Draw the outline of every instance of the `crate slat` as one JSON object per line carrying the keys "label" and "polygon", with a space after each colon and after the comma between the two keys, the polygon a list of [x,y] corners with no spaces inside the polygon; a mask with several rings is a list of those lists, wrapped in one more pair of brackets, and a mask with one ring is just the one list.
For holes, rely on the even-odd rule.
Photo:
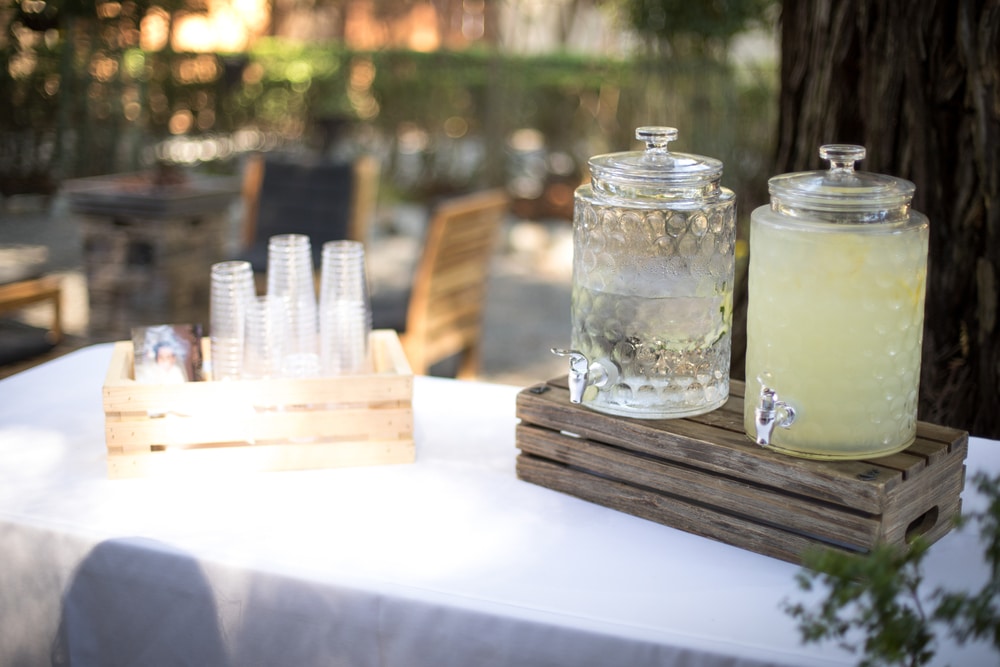
{"label": "crate slat", "polygon": [[107,418],[106,423],[106,440],[109,451],[143,451],[154,445],[180,447],[239,441],[254,442],[313,437],[323,440],[376,440],[394,438],[412,438],[412,409],[407,406],[393,409],[313,409],[233,412],[180,417],[172,414],[148,418]]}
{"label": "crate slat", "polygon": [[961,431],[920,422],[916,444],[897,455],[862,461],[820,461],[791,457],[756,445],[743,433],[743,383],[733,381],[730,400],[717,411],[685,419],[645,420],[606,415],[569,402],[565,376],[523,390],[517,397],[517,470],[518,478],[660,523],[788,561],[799,562],[805,549],[824,546],[854,553],[866,552],[879,542],[904,547],[915,534],[933,542],[948,532],[960,512],[968,434]]}
{"label": "crate slat", "polygon": [[[518,474],[521,479],[607,507],[704,537],[736,545],[752,551],[784,560],[792,561],[814,543],[806,537],[789,534],[763,524],[719,513],[702,513],[698,507],[681,499],[671,498],[615,480],[603,480],[597,484],[586,475],[541,459],[520,455],[517,464]],[[730,540],[732,535],[739,535],[739,545]]]}

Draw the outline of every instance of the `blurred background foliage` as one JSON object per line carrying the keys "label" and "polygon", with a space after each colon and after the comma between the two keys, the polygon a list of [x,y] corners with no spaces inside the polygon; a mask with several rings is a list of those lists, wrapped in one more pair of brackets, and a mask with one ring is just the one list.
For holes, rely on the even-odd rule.
{"label": "blurred background foliage", "polygon": [[[460,47],[422,51],[391,44],[360,49],[341,39],[298,39],[272,27],[237,51],[175,51],[169,38],[152,48],[146,43],[150,17],[158,18],[169,36],[177,17],[208,10],[198,1],[100,0],[1,0],[0,94],[7,103],[0,107],[0,179],[3,194],[56,191],[64,179],[143,169],[163,161],[214,172],[238,172],[245,153],[268,150],[305,151],[346,158],[357,152],[377,153],[383,166],[383,196],[419,199],[504,183],[528,214],[566,217],[573,189],[586,174],[586,160],[597,153],[633,149],[635,126],[661,124],[680,128],[676,150],[720,157],[727,167],[723,182],[741,195],[743,212],[765,201],[777,119],[778,67],[772,58],[744,61],[732,55],[729,45],[739,33],[758,26],[775,29],[775,0],[716,0],[699,4],[675,0],[561,0],[565,20],[586,6],[632,39],[628,47],[575,53],[557,43],[540,53],[507,48],[494,29]],[[369,0],[378,16],[398,14],[419,4],[411,0]],[[509,11],[526,11],[537,5],[525,0],[497,1]],[[439,20],[451,7],[469,4],[434,0]],[[493,20],[498,10],[486,0],[484,20]],[[351,0],[326,0],[326,9],[336,9]],[[323,11],[323,0],[316,0],[307,11]],[[272,0],[272,15],[282,6]]]}

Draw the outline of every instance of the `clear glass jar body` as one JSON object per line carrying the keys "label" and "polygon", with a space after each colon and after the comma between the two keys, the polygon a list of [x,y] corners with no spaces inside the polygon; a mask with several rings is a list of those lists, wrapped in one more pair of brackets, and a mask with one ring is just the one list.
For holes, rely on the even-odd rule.
{"label": "clear glass jar body", "polygon": [[589,384],[583,395],[583,404],[603,413],[642,418],[675,418],[705,413],[726,403],[729,391],[735,235],[735,206],[733,193],[725,188],[711,188],[709,196],[698,200],[627,199],[597,196],[590,184],[578,188],[575,195],[572,312],[572,347],[601,369],[606,381]]}
{"label": "clear glass jar body", "polygon": [[915,441],[928,243],[928,220],[912,210],[903,221],[875,224],[838,224],[786,216],[764,205],[751,215],[745,418],[746,435],[755,438],[755,392],[766,384],[795,412],[792,426],[774,429],[769,446],[787,454],[816,459],[858,459],[881,456],[903,450]]}

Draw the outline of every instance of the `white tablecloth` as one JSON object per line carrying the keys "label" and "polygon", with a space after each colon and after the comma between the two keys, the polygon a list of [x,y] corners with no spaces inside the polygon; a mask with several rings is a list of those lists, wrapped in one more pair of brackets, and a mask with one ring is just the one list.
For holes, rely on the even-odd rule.
{"label": "white tablecloth", "polygon": [[[165,480],[107,480],[101,390],[111,347],[93,346],[0,382],[0,665],[220,665],[470,667],[701,665],[847,665],[855,659],[832,647],[801,647],[795,623],[781,608],[784,601],[805,599],[793,580],[799,567],[639,519],[518,480],[515,475],[515,387],[417,377],[414,397],[417,463],[408,465]],[[928,560],[928,586],[978,586],[987,576],[975,535],[954,531],[932,547]],[[999,443],[973,438],[968,459],[969,470],[1000,470]],[[953,665],[997,664],[983,646],[959,648],[944,644],[939,655]],[[980,507],[981,499],[966,490],[966,510]]]}

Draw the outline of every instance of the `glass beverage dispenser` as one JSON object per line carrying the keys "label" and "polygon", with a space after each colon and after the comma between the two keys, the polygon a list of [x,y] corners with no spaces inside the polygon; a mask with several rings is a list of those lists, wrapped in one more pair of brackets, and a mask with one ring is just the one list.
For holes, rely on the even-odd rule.
{"label": "glass beverage dispenser", "polygon": [[824,459],[860,459],[890,454],[907,448],[915,439],[929,227],[927,217],[910,209],[915,185],[900,178],[854,171],[854,164],[865,157],[864,147],[848,145],[821,146],[819,156],[830,161],[830,170],[780,175],[769,180],[771,203],[752,212],[750,236],[747,378],[744,418],[746,433],[758,443],[795,456]]}
{"label": "glass beverage dispenser", "polygon": [[637,418],[674,418],[709,412],[726,402],[729,391],[735,232],[734,192],[720,186],[722,163],[715,159],[669,151],[667,144],[678,136],[676,128],[640,127],[635,136],[646,143],[645,151],[608,154],[590,158],[591,184],[578,187],[575,196],[571,350],[553,349],[554,353],[570,357],[570,400],[604,413]]}

